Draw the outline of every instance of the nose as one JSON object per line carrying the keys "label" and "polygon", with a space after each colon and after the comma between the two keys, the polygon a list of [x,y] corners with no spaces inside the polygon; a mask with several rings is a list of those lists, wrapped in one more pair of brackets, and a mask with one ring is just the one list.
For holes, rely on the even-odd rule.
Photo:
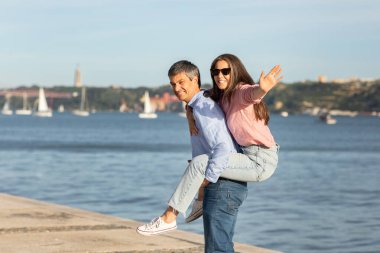
{"label": "nose", "polygon": [[180,90],[180,86],[176,84],[174,86],[173,84],[173,89],[176,93],[177,92]]}

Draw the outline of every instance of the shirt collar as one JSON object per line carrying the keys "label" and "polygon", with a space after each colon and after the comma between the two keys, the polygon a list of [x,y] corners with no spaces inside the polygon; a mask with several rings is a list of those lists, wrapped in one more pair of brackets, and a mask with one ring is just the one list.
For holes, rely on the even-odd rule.
{"label": "shirt collar", "polygon": [[202,95],[203,97],[204,90],[202,90],[200,91],[193,96],[193,97],[188,104],[189,106],[193,108],[197,101]]}

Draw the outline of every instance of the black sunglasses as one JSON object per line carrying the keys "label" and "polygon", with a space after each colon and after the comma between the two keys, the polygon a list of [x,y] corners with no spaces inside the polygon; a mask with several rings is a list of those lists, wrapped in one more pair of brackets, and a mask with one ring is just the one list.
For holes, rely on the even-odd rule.
{"label": "black sunglasses", "polygon": [[231,71],[231,68],[224,68],[222,69],[211,69],[210,71],[213,77],[214,76],[218,76],[220,72],[224,75],[229,75]]}

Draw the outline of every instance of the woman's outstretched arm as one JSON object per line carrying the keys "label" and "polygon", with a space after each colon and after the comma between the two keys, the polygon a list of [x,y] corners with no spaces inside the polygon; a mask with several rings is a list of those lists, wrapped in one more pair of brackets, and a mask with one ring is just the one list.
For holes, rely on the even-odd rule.
{"label": "woman's outstretched arm", "polygon": [[281,69],[280,65],[276,65],[266,76],[263,71],[261,72],[258,89],[254,89],[252,96],[254,100],[258,99],[261,99],[276,85],[283,79],[283,76],[281,76],[282,69]]}

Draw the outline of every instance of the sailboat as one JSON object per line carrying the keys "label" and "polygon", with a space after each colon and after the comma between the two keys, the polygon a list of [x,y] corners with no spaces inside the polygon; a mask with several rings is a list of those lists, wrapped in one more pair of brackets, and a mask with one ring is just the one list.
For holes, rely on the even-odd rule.
{"label": "sailboat", "polygon": [[337,122],[337,120],[331,116],[331,113],[330,115],[327,111],[326,113],[323,113],[319,115],[319,119],[323,122],[330,125],[338,123]]}
{"label": "sailboat", "polygon": [[23,108],[21,109],[17,109],[16,112],[17,115],[30,115],[32,114],[32,110],[30,109],[29,108],[27,97],[27,93],[25,91],[23,94]]}
{"label": "sailboat", "polygon": [[44,90],[43,88],[40,88],[39,91],[38,106],[37,110],[34,114],[35,116],[44,117],[52,117],[52,110],[48,107],[45,95]]}
{"label": "sailboat", "polygon": [[182,112],[180,112],[177,114],[181,117],[187,118],[185,117],[187,117],[186,114],[186,104],[183,100],[182,103],[182,110],[183,108]]}
{"label": "sailboat", "polygon": [[289,114],[287,111],[282,111],[280,114],[281,116],[286,118],[287,116],[288,118]]}
{"label": "sailboat", "polygon": [[62,103],[60,106],[59,104],[58,111],[58,112],[63,113],[65,110],[64,106]]}
{"label": "sailboat", "polygon": [[157,114],[156,114],[151,106],[150,101],[149,92],[147,91],[145,91],[144,98],[144,112],[139,114],[139,118],[148,119],[152,119],[157,118]]}
{"label": "sailboat", "polygon": [[73,110],[72,113],[77,116],[80,116],[85,117],[90,115],[89,110],[86,109],[86,101],[87,103],[86,94],[86,88],[84,87],[82,87],[81,96],[81,100],[80,109],[78,110]]}
{"label": "sailboat", "polygon": [[10,97],[7,96],[1,112],[4,115],[12,115],[13,113],[13,112],[10,108]]}

